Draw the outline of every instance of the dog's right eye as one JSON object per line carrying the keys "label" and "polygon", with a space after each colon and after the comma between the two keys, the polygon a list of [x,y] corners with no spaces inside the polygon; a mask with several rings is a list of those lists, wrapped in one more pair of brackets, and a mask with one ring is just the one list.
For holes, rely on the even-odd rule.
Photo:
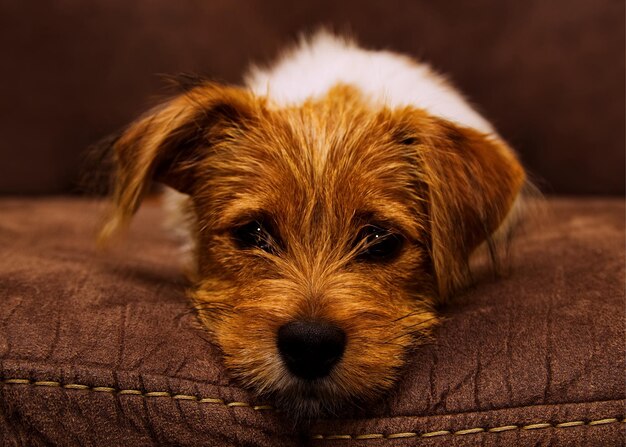
{"label": "dog's right eye", "polygon": [[275,253],[275,241],[265,224],[258,220],[256,220],[235,228],[232,233],[234,239],[239,248],[244,249],[250,249],[257,248],[269,253]]}

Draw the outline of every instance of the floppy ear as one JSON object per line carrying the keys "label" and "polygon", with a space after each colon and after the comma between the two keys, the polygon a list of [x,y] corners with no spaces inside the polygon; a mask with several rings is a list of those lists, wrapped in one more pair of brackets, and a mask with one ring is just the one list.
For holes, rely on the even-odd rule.
{"label": "floppy ear", "polygon": [[513,207],[525,181],[525,174],[513,151],[499,137],[481,133],[473,129],[462,127],[442,119],[428,117],[419,128],[418,147],[422,180],[428,195],[427,201],[431,240],[430,251],[440,296],[442,301],[463,284],[469,272],[469,257],[478,246],[489,239],[503,222]]}
{"label": "floppy ear", "polygon": [[201,160],[219,138],[228,138],[241,131],[246,123],[254,114],[255,103],[251,94],[239,88],[223,86],[207,82],[194,86],[184,93],[151,110],[128,127],[113,145],[116,174],[113,196],[113,208],[100,234],[100,239],[104,240],[127,222],[138,209],[153,179],[188,194],[192,193],[198,167],[196,161]]}

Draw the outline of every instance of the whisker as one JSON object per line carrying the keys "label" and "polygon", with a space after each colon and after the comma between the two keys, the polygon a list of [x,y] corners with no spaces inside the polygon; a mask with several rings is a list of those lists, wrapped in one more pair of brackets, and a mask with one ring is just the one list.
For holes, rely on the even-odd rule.
{"label": "whisker", "polygon": [[394,322],[400,321],[402,320],[408,318],[412,316],[416,316],[429,313],[428,311],[420,310],[415,310],[408,313],[391,321]]}

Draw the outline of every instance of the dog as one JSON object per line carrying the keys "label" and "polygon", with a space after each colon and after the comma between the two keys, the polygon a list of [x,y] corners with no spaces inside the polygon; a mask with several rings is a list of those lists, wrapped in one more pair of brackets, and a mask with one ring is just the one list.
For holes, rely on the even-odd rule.
{"label": "dog", "polygon": [[225,366],[239,383],[294,415],[311,417],[335,411],[345,404],[375,399],[395,384],[412,350],[429,340],[439,320],[436,308],[468,284],[470,257],[482,246],[492,247],[515,224],[527,175],[513,150],[446,79],[424,64],[394,52],[364,50],[350,39],[321,31],[287,51],[270,68],[251,67],[242,88],[186,77],[181,93],[143,115],[123,132],[113,146],[117,172],[112,210],[101,232],[104,239],[128,224],[154,180],[174,190],[167,199],[176,209],[174,226],[186,236],[193,287],[189,294],[201,322],[223,354]]}

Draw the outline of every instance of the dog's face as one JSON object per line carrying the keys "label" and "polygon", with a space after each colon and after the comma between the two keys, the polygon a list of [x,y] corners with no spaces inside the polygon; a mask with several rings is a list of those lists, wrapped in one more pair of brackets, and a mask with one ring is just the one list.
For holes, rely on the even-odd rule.
{"label": "dog's face", "polygon": [[470,253],[496,229],[512,205],[525,176],[518,163],[502,143],[413,109],[392,110],[371,108],[353,88],[338,85],[323,98],[288,108],[275,108],[264,100],[239,89],[201,83],[133,124],[115,144],[119,173],[116,196],[117,207],[107,231],[119,225],[135,211],[150,180],[156,179],[190,195],[196,243],[197,281],[191,296],[201,318],[222,351],[227,367],[241,383],[302,414],[312,415],[348,400],[370,398],[393,385],[408,352],[427,338],[437,319],[432,307],[462,283]]}

